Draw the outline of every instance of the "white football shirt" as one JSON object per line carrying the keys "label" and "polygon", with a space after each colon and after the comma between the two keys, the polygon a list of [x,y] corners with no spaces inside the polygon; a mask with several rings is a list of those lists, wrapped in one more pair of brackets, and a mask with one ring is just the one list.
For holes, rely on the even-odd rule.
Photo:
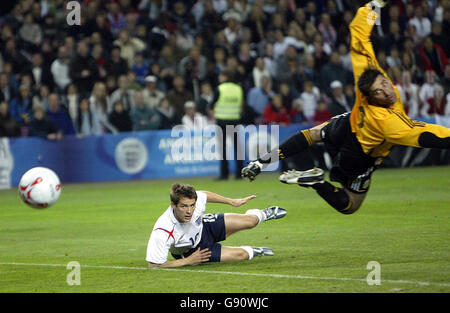
{"label": "white football shirt", "polygon": [[175,217],[171,206],[159,217],[154,226],[148,242],[146,257],[146,261],[157,264],[162,264],[167,261],[169,252],[179,255],[197,246],[200,241],[203,229],[202,216],[206,208],[207,194],[202,192],[197,192],[197,199],[194,212],[190,221],[186,223],[180,223]]}

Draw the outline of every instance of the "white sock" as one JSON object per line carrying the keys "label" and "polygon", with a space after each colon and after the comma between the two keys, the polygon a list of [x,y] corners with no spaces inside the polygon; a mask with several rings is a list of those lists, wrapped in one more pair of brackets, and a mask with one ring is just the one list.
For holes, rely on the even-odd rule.
{"label": "white sock", "polygon": [[254,253],[253,249],[249,246],[241,246],[239,247],[243,249],[248,253],[249,257],[249,261],[250,260],[253,258],[254,254]]}
{"label": "white sock", "polygon": [[266,220],[266,216],[262,210],[258,209],[248,209],[245,214],[252,215],[254,215],[258,217],[258,224]]}

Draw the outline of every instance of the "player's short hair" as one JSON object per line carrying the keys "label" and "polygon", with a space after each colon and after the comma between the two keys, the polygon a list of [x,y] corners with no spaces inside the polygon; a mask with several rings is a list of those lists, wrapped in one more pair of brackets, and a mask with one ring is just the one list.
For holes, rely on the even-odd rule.
{"label": "player's short hair", "polygon": [[358,87],[361,92],[368,98],[370,98],[371,94],[371,90],[370,88],[375,81],[376,79],[379,75],[383,75],[384,76],[382,72],[375,68],[371,67],[367,68],[366,68],[359,78],[357,84]]}
{"label": "player's short hair", "polygon": [[185,184],[176,183],[172,185],[171,190],[170,196],[171,202],[177,205],[182,197],[193,199],[197,200],[197,194],[195,189],[193,186]]}

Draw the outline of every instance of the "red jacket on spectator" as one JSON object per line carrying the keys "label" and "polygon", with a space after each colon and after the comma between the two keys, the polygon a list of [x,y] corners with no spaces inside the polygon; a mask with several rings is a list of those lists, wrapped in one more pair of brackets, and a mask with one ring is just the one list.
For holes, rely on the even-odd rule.
{"label": "red jacket on spectator", "polygon": [[[287,110],[281,103],[281,96],[279,100],[274,98],[273,101],[268,104],[265,108],[263,113],[263,117],[266,123],[268,124],[272,124],[289,125],[291,121],[291,117],[297,112],[293,109]],[[277,108],[276,104],[273,103],[279,101],[280,103]]]}

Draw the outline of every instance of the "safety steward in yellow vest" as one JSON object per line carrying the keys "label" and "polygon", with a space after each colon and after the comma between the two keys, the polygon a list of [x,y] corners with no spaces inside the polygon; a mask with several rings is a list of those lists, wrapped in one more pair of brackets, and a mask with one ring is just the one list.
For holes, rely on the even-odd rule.
{"label": "safety steward in yellow vest", "polygon": [[[237,84],[233,82],[233,73],[226,70],[219,73],[219,84],[216,91],[213,103],[213,110],[217,125],[222,129],[223,139],[218,151],[222,151],[221,160],[220,180],[227,179],[229,174],[228,161],[226,153],[226,126],[229,125],[235,126],[241,124],[244,110],[244,95],[243,88]],[[237,151],[238,140],[236,131],[234,131],[233,140],[234,160],[236,160],[236,168],[235,175],[236,179],[241,179],[241,174],[240,173],[243,166],[243,160],[238,160]]]}

